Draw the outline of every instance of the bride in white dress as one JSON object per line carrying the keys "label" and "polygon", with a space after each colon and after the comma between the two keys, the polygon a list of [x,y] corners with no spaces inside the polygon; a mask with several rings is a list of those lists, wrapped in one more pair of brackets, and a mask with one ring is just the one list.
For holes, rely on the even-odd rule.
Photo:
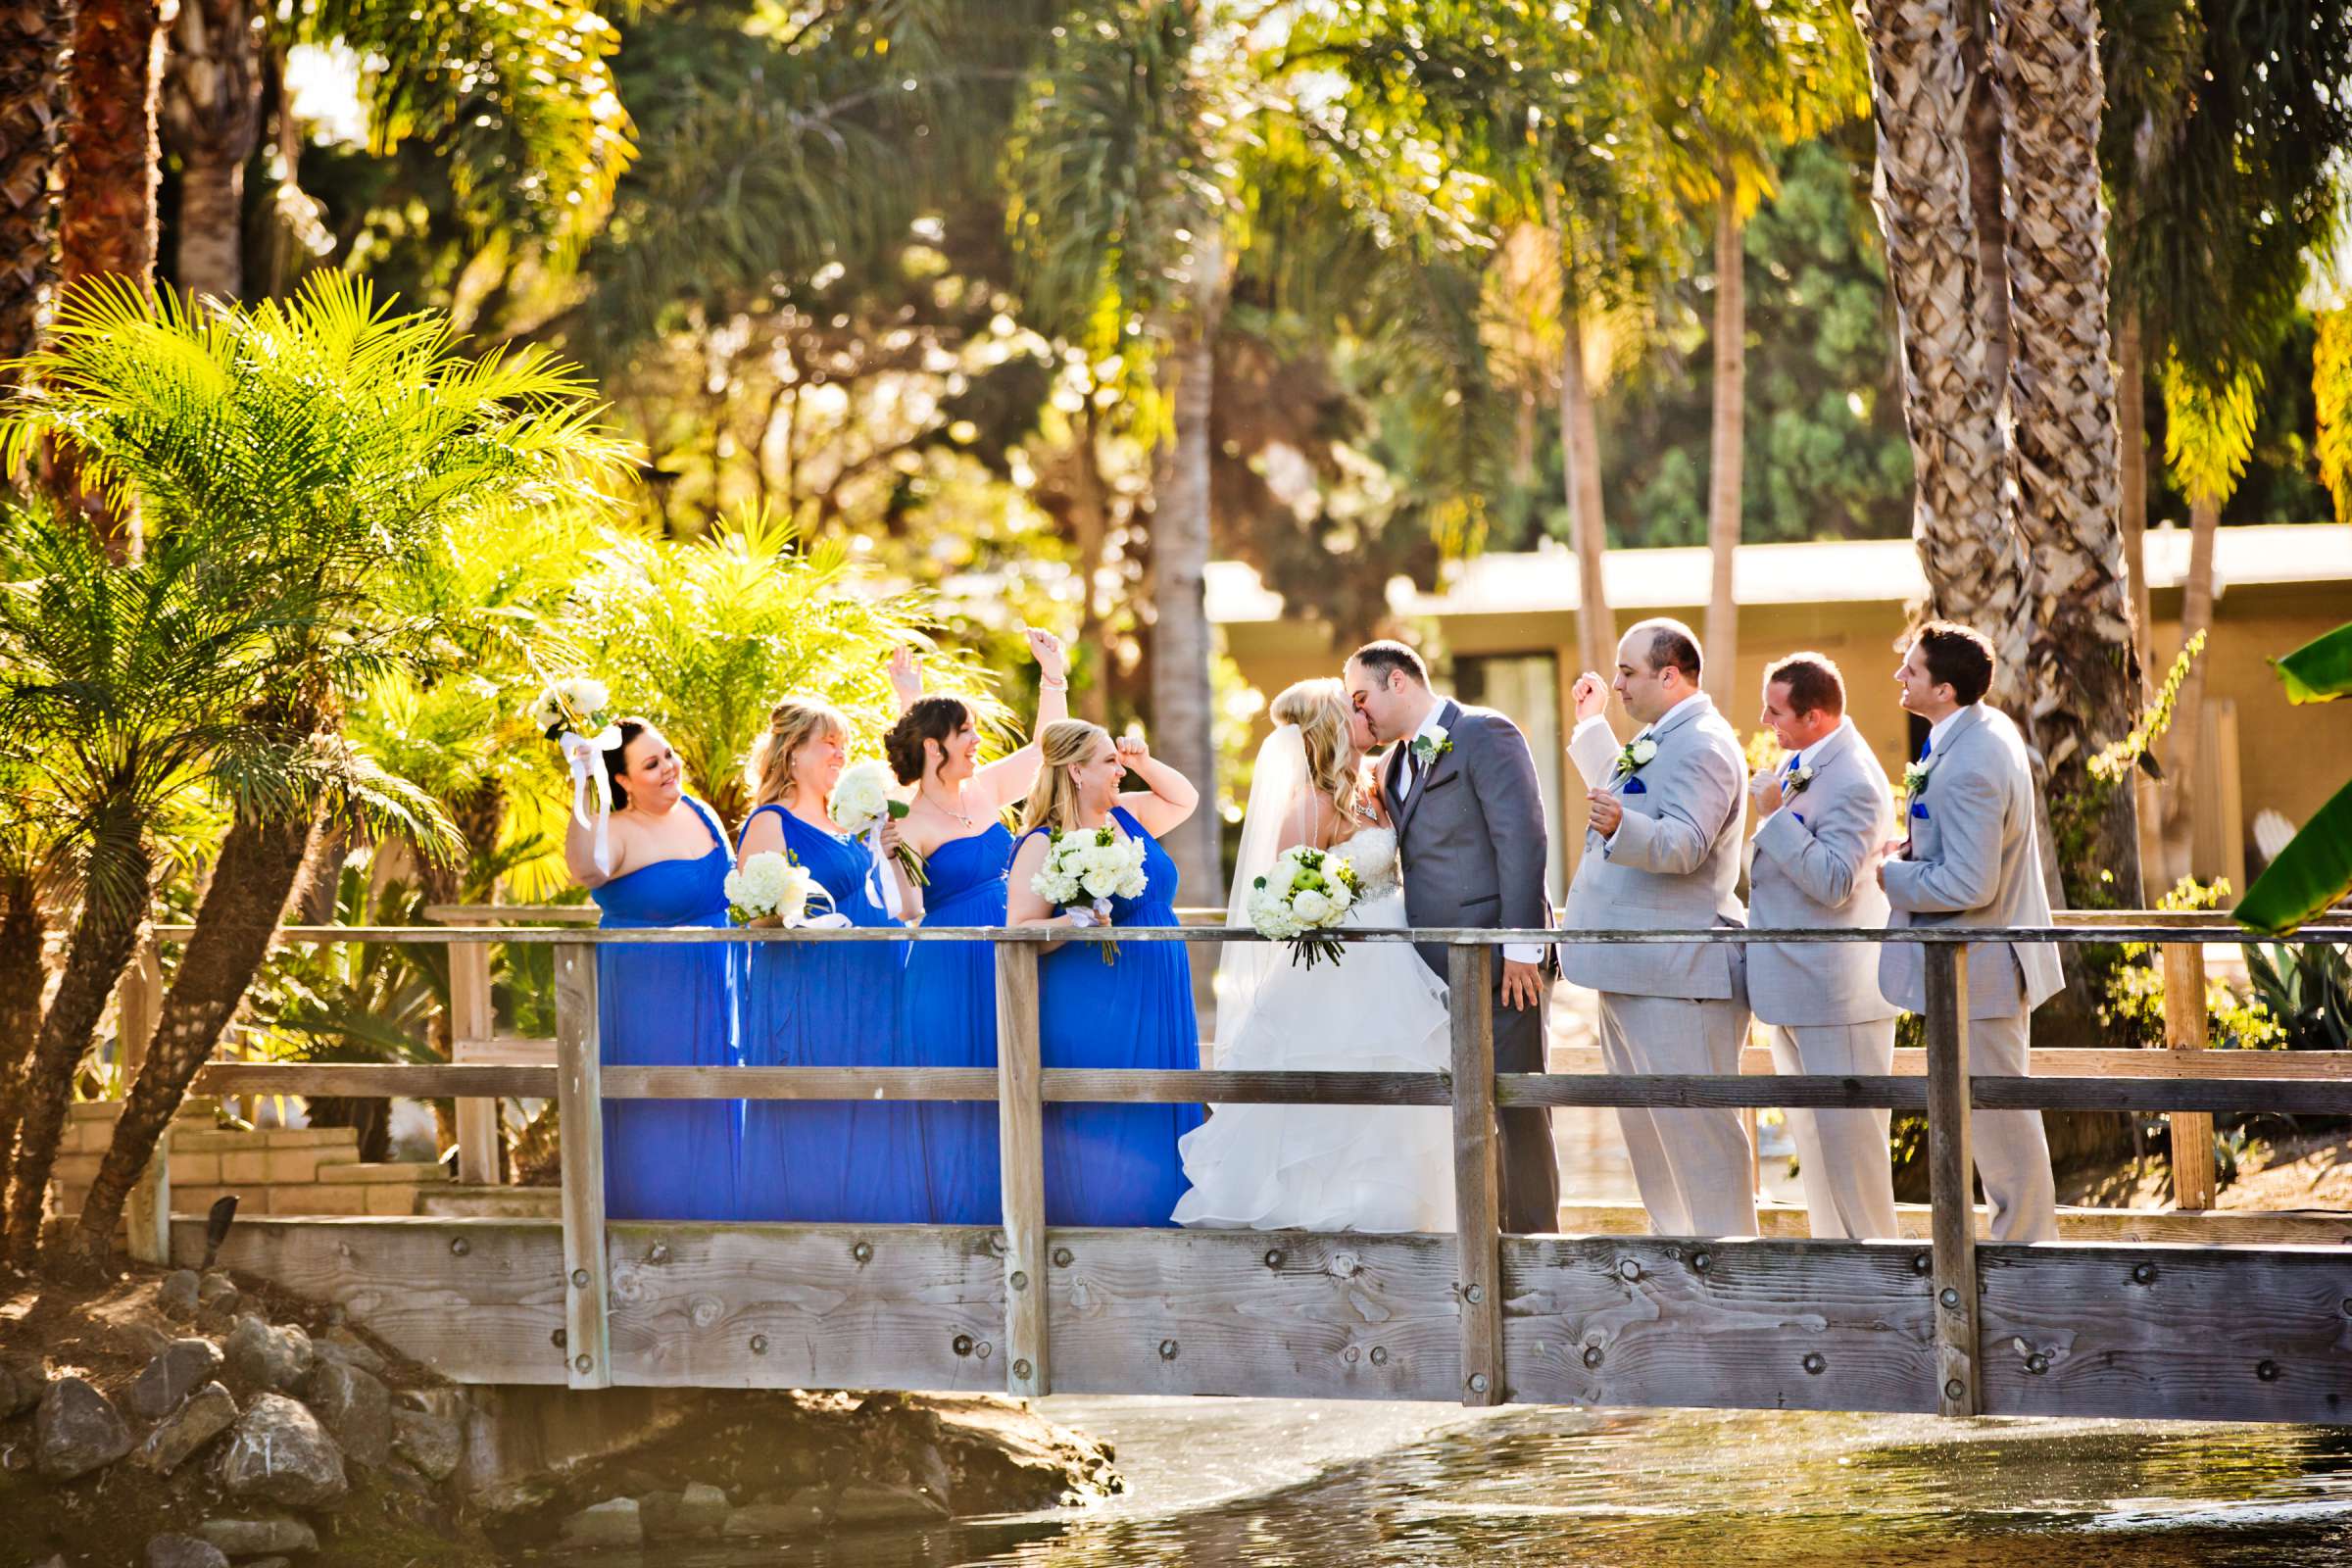
{"label": "bride in white dress", "polygon": [[[1380,1232],[1448,1232],[1453,1218],[1451,1115],[1446,1107],[1286,1104],[1217,1104],[1206,1122],[1178,1142],[1188,1189],[1173,1211],[1176,1224],[1196,1227]],[[1235,1070],[1430,1072],[1448,1069],[1450,1039],[1446,988],[1406,943],[1348,944],[1340,961],[1295,966],[1283,943],[1228,943],[1218,969],[1214,1067]],[[1229,925],[1248,926],[1248,894],[1278,854],[1306,842],[1347,856],[1364,881],[1363,894],[1346,918],[1357,928],[1402,928],[1406,922],[1396,841],[1363,762],[1372,736],[1336,679],[1302,681],[1283,691],[1269,710],[1278,726],[1258,754],[1229,906]]]}

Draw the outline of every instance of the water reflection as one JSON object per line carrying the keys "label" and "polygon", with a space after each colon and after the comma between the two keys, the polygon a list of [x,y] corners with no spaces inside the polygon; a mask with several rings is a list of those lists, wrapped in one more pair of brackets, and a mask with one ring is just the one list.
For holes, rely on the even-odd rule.
{"label": "water reflection", "polygon": [[2352,1564],[2352,1431],[2085,1422],[1947,1424],[1926,1418],[1735,1412],[1592,1413],[1512,1411],[1271,1495],[1166,1517],[1081,1515],[965,1524],[914,1534],[858,1536],[802,1547],[646,1553],[646,1568],[743,1568],[754,1562],[867,1568],[955,1568],[982,1564],[1050,1568],[1243,1563],[1298,1568],[1405,1568],[1441,1564],[1533,1564],[1625,1568],[1796,1568],[1928,1564],[1948,1568],[2160,1568]]}

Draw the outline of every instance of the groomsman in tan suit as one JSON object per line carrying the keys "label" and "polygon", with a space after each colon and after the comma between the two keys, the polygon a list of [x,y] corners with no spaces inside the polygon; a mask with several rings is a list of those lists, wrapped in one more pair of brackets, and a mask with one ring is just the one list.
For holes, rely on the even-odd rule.
{"label": "groomsman in tan suit", "polygon": [[[1764,676],[1762,719],[1788,754],[1781,767],[1754,774],[1749,804],[1761,822],[1750,843],[1750,925],[1760,929],[1884,929],[1889,906],[1874,875],[1876,861],[1893,827],[1890,788],[1883,769],[1845,712],[1845,692],[1838,666],[1818,653],[1795,653],[1772,664]],[[1771,1047],[1777,1070],[1785,1074],[1884,1075],[1891,1071],[1896,1008],[1879,992],[1879,946],[1848,943],[1751,944],[1747,949],[1749,997],[1756,1016],[1772,1026]],[[1814,1238],[1892,1238],[1897,1236],[1888,1143],[1889,1110],[1787,1110]]]}
{"label": "groomsman in tan suit", "polygon": [[[1745,763],[1738,736],[1700,690],[1700,649],[1687,625],[1658,618],[1636,624],[1620,641],[1615,688],[1642,731],[1620,751],[1602,717],[1608,691],[1592,671],[1575,683],[1578,723],[1568,750],[1590,787],[1589,836],[1566,901],[1561,924],[1572,929],[1697,929],[1745,923],[1736,891],[1745,820]],[[1608,1071],[1629,1074],[1737,1074],[1748,1021],[1743,963],[1738,945],[1561,945],[1563,977],[1600,993],[1599,1045]],[[1736,1109],[1623,1108],[1619,1120],[1653,1234],[1676,1236],[1755,1235],[1751,1151]]]}
{"label": "groomsman in tan suit", "polygon": [[[2052,917],[2037,848],[2034,791],[2025,741],[2011,718],[1982,703],[1995,670],[1991,646],[1979,632],[1953,623],[1931,622],[1915,635],[1895,675],[1904,708],[1932,723],[1927,750],[1907,773],[1906,839],[1889,843],[1878,875],[1892,909],[1888,927],[2047,927]],[[1987,942],[1968,945],[1968,1053],[1971,1073],[2024,1076],[2030,1072],[2029,1014],[2063,986],[2055,944]],[[1971,1127],[1976,1167],[1991,1212],[1991,1236],[1998,1241],[2048,1241],[2056,1238],[2054,1182],[2040,1112],[1973,1111]],[[1880,983],[1887,1001],[1914,1012],[1924,1009],[1924,961],[1917,944],[1889,942],[1882,950]]]}

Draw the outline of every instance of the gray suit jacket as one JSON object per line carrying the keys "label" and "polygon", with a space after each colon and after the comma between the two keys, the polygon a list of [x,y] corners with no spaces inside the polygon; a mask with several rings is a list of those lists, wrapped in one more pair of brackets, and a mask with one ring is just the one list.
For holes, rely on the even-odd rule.
{"label": "gray suit jacket", "polygon": [[[1798,760],[1813,772],[1809,783],[1764,819],[1751,840],[1749,920],[1758,929],[1885,928],[1889,906],[1873,874],[1872,858],[1893,833],[1891,795],[1886,774],[1849,718]],[[1750,1004],[1757,1017],[1773,1025],[1859,1024],[1890,1017],[1897,1011],[1879,988],[1880,950],[1877,944],[1751,944],[1746,948]]]}
{"label": "gray suit jacket", "polygon": [[[1463,707],[1449,699],[1442,703],[1439,719],[1452,748],[1437,758],[1401,802],[1396,789],[1406,747],[1400,743],[1381,766],[1381,789],[1398,835],[1408,922],[1414,927],[1541,928],[1550,925],[1550,910],[1544,887],[1548,842],[1541,792],[1529,745],[1512,720],[1494,710]],[[1416,946],[1433,972],[1447,975],[1446,948],[1436,943]],[[1499,986],[1501,964],[1493,966]]]}
{"label": "gray suit jacket", "polygon": [[[2034,786],[2023,736],[2009,717],[1979,703],[1962,711],[1947,729],[1916,800],[1908,804],[1909,849],[1884,867],[1890,911],[1888,927],[2034,927],[2052,923],[2037,849]],[[1973,1016],[2001,1017],[2028,1012],[2064,987],[2058,953],[2053,943],[1978,943],[1969,946],[1969,1008]],[[1917,945],[1888,942],[1882,951],[1880,983],[1886,1000],[1913,1012],[1924,1008],[1924,965]]]}
{"label": "gray suit jacket", "polygon": [[[1573,929],[1687,929],[1742,924],[1744,912],[1736,894],[1746,810],[1744,754],[1735,732],[1702,695],[1677,710],[1644,735],[1657,743],[1657,755],[1632,776],[1619,772],[1607,785],[1624,804],[1625,815],[1609,840],[1591,829],[1564,909],[1562,924]],[[1736,999],[1744,993],[1743,966],[1733,945],[1621,946],[1561,944],[1561,971],[1571,982],[1614,994],[1690,999]]]}

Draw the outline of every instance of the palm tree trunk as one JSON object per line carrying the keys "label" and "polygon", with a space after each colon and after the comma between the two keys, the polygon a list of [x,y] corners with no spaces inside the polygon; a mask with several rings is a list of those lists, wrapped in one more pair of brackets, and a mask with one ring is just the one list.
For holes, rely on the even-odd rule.
{"label": "palm tree trunk", "polygon": [[[2162,837],[2164,854],[2160,873],[2168,883],[2192,874],[2197,782],[2205,677],[2211,655],[2192,662],[2180,689],[2168,735],[2164,768],[2168,782],[2163,789]],[[2192,499],[2190,556],[2185,579],[2180,629],[2181,646],[2213,624],[2214,564],[2220,501]]]}
{"label": "palm tree trunk", "polygon": [[[52,178],[59,155],[66,108],[66,51],[72,28],[67,0],[5,0],[0,5],[0,367],[31,351],[39,314],[56,272],[54,257],[56,201]],[[0,368],[0,395],[14,387],[15,374]]]}
{"label": "palm tree trunk", "polygon": [[[134,953],[145,918],[145,900],[90,898],[83,902],[57,989],[36,1035],[24,1092],[7,1210],[4,1253],[27,1268],[36,1260],[48,1186],[71,1097],[75,1069],[90,1046],[116,985]],[[146,850],[133,833],[124,849],[123,885],[148,888],[153,869]]]}
{"label": "palm tree trunk", "polygon": [[27,872],[17,872],[0,879],[0,1196],[7,1192],[25,1081],[25,1069],[40,1026],[46,975],[43,963],[44,916],[34,880]]}
{"label": "palm tree trunk", "polygon": [[1199,788],[1202,803],[1168,845],[1185,885],[1207,896],[1223,886],[1216,798],[1210,634],[1205,612],[1204,579],[1210,545],[1211,470],[1210,424],[1213,402],[1213,349],[1224,303],[1222,248],[1214,233],[1203,236],[1194,265],[1201,270],[1194,300],[1179,322],[1171,360],[1175,441],[1157,498],[1152,530],[1154,630],[1152,648],[1153,748],[1158,757]]}
{"label": "palm tree trunk", "polygon": [[2000,0],[1993,6],[1992,62],[2001,108],[2013,337],[2009,389],[2012,419],[2010,475],[2016,487],[2017,526],[2037,572],[2030,685],[2034,736],[2046,763],[2053,818],[2078,820],[2082,844],[2062,846],[2061,868],[2071,906],[2138,907],[2141,898],[2134,792],[2094,787],[2086,763],[2102,748],[2128,734],[2136,720],[2140,687],[2123,551],[2116,398],[2108,329],[2109,282],[2097,148],[2104,94],[2092,0]]}
{"label": "palm tree trunk", "polygon": [[161,124],[182,167],[176,227],[175,282],[188,296],[233,302],[243,294],[242,224],[245,171],[259,142],[264,80],[248,0],[179,0],[161,96]]}
{"label": "palm tree trunk", "polygon": [[1091,396],[1083,402],[1078,433],[1079,449],[1075,455],[1077,502],[1073,518],[1077,541],[1077,572],[1080,591],[1080,620],[1075,648],[1083,655],[1090,651],[1101,662],[1084,686],[1076,692],[1076,715],[1106,726],[1111,671],[1108,653],[1102,645],[1099,578],[1106,550],[1111,517],[1110,488],[1102,473],[1100,441],[1100,412]]}
{"label": "palm tree trunk", "polygon": [[268,952],[270,937],[297,887],[316,825],[313,816],[258,818],[239,816],[227,832],[184,954],[162,1004],[146,1060],[128,1095],[69,1248],[74,1262],[96,1262],[109,1249],[125,1200],[200,1067],[209,1057]]}
{"label": "palm tree trunk", "polygon": [[[2141,313],[2135,305],[2124,304],[2116,325],[2121,516],[2127,571],[2132,593],[2133,648],[2141,672],[2141,702],[2149,698],[2151,606],[2146,564],[2146,484],[2148,458],[2145,424],[2145,383]],[[2144,867],[2165,865],[2161,832],[2164,788],[2142,770],[2134,769],[2132,782],[2136,801],[2141,863]]]}
{"label": "palm tree trunk", "polygon": [[1740,535],[1744,388],[1743,251],[1735,178],[1728,167],[1720,170],[1715,231],[1716,293],[1713,331],[1713,399],[1708,539],[1711,559],[1711,587],[1704,633],[1703,688],[1720,710],[1732,711],[1739,647],[1738,609],[1734,594],[1734,565]]}
{"label": "palm tree trunk", "polygon": [[1561,315],[1564,336],[1561,369],[1560,424],[1573,548],[1579,564],[1580,605],[1578,613],[1579,659],[1583,670],[1607,674],[1615,669],[1616,631],[1603,581],[1606,536],[1600,481],[1596,414],[1586,368],[1580,303],[1564,294]]}
{"label": "palm tree trunk", "polygon": [[1865,28],[1871,67],[1878,159],[1874,198],[1885,241],[1904,375],[1906,425],[1915,467],[1914,538],[1929,584],[1932,612],[1974,626],[1992,639],[1998,658],[1992,700],[2031,730],[2023,691],[2030,633],[2026,623],[2029,560],[1998,502],[2003,445],[1994,384],[1986,374],[1988,344],[1967,146],[1970,79],[1961,51],[1962,28],[1952,0],[1869,0]]}
{"label": "palm tree trunk", "polygon": [[2011,355],[2012,331],[2007,255],[2007,221],[2002,199],[2002,118],[1984,45],[1983,0],[1971,0],[1971,13],[1961,33],[1962,63],[1968,76],[1968,93],[1964,130],[1969,177],[1969,198],[1981,281],[1975,300],[1984,324],[1984,367],[1997,413],[2005,399]]}

